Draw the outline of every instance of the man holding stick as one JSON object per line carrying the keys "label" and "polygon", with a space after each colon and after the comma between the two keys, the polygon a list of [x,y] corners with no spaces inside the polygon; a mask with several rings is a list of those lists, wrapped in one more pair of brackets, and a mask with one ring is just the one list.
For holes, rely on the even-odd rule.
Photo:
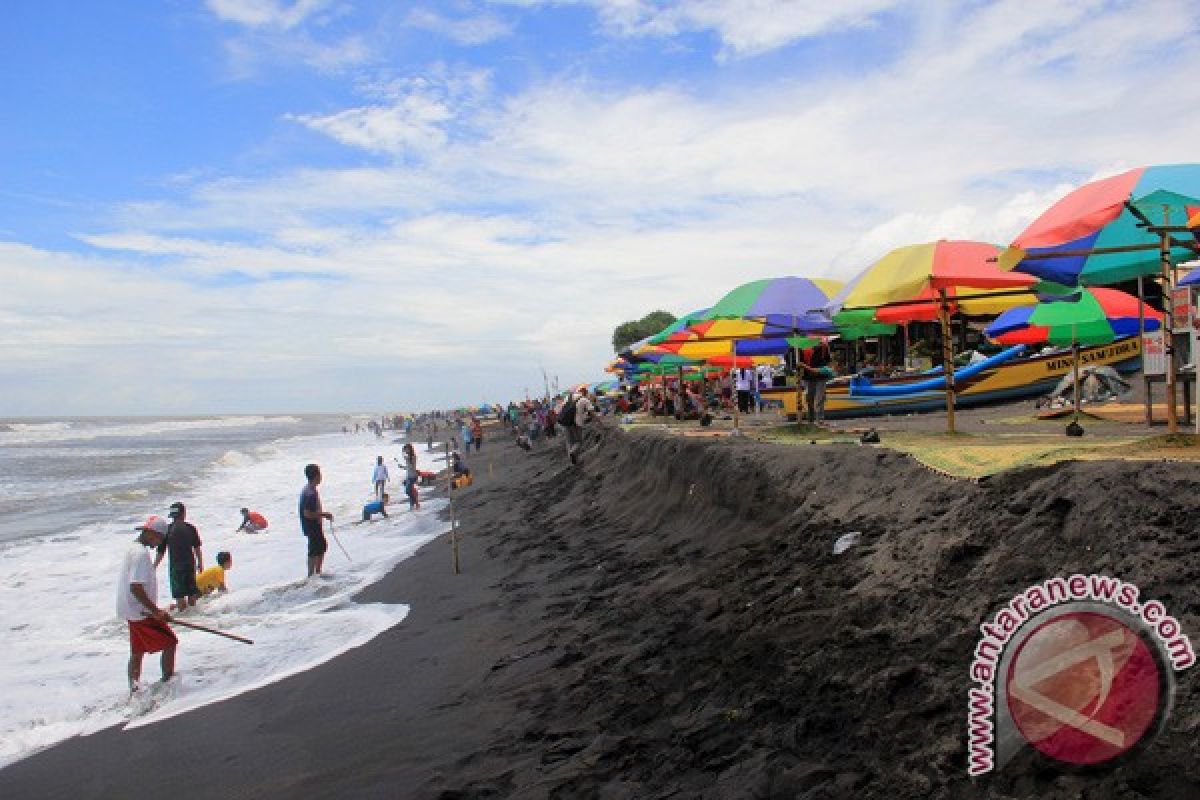
{"label": "man holding stick", "polygon": [[127,673],[131,694],[138,690],[144,653],[161,652],[162,682],[167,682],[174,673],[177,637],[167,624],[171,617],[157,606],[157,584],[155,571],[147,548],[158,548],[166,539],[168,524],[166,520],[157,516],[151,516],[137,529],[139,533],[135,543],[129,547],[125,555],[117,588],[117,612],[127,623],[130,640],[130,656]]}
{"label": "man holding stick", "polygon": [[308,542],[307,557],[308,576],[321,573],[324,555],[327,550],[327,542],[323,529],[323,519],[333,521],[333,513],[323,511],[317,488],[321,481],[320,467],[316,463],[306,465],[304,472],[308,482],[301,492],[299,502],[299,514],[303,533]]}

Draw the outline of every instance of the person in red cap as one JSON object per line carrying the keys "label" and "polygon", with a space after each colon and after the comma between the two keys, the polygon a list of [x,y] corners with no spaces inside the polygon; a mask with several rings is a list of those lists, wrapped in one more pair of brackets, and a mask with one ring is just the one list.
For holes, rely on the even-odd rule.
{"label": "person in red cap", "polygon": [[138,691],[144,653],[161,652],[162,681],[167,682],[174,673],[177,638],[169,626],[170,616],[157,605],[157,582],[154,568],[147,548],[156,548],[165,541],[168,525],[166,520],[157,516],[151,516],[137,528],[139,535],[125,553],[117,588],[117,614],[127,622],[130,641],[130,656],[127,674],[131,693]]}

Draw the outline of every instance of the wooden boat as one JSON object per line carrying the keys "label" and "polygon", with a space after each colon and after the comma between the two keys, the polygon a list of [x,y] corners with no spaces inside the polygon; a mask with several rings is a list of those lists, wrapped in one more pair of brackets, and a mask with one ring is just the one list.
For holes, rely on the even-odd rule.
{"label": "wooden boat", "polygon": [[[1044,355],[1011,354],[1005,358],[995,357],[982,364],[955,371],[956,409],[1047,394],[1072,368],[1072,355],[1068,349]],[[825,417],[831,419],[945,410],[945,389],[934,385],[942,382],[940,370],[933,373],[910,374],[868,381],[857,377],[834,378],[827,386]],[[1080,348],[1080,366],[1106,365],[1124,373],[1137,371],[1141,365],[1141,342],[1138,336],[1122,338],[1108,345]],[[765,399],[781,402],[788,419],[795,419],[797,402],[796,389],[792,387],[775,387],[761,391]]]}

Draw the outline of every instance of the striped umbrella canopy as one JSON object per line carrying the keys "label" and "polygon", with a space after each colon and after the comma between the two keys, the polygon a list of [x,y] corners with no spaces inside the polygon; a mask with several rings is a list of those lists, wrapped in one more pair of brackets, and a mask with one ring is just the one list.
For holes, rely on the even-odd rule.
{"label": "striped umbrella canopy", "polygon": [[[987,337],[1003,345],[1048,343],[1061,346],[1106,344],[1120,337],[1139,334],[1138,299],[1128,294],[1113,289],[1093,288],[1078,290],[1060,295],[1046,295],[1035,305],[1018,307],[1004,312],[983,331]],[[1154,331],[1161,327],[1163,315],[1147,306],[1144,310],[1145,331]]]}
{"label": "striped umbrella canopy", "polygon": [[[1200,163],[1141,167],[1081,186],[1056,202],[1023,231],[1000,256],[999,266],[1065,285],[1104,285],[1160,272],[1160,236],[1146,225],[1181,226],[1200,211]],[[1171,239],[1170,256],[1173,263],[1196,257],[1194,240]]]}
{"label": "striped umbrella canopy", "polygon": [[833,315],[834,326],[841,338],[848,340],[856,340],[870,337],[891,335],[896,332],[897,328],[895,324],[880,323],[876,318],[877,309],[858,309],[856,310],[842,310]]}
{"label": "striped umbrella canopy", "polygon": [[702,319],[704,314],[710,309],[701,309],[682,316],[659,332],[650,337],[645,341],[650,344],[660,344],[668,340],[674,335],[687,330],[689,326]]}
{"label": "striped umbrella canopy", "polygon": [[786,276],[749,282],[730,291],[702,316],[702,320],[744,320],[762,323],[761,335],[779,334],[784,335],[795,332],[829,331],[832,326],[830,321],[822,312],[830,297],[841,288],[840,282],[826,279],[813,279],[794,276]]}
{"label": "striped umbrella canopy", "polygon": [[[829,302],[828,310],[834,315],[845,309],[877,309],[882,306],[900,306],[905,303],[923,309],[932,309],[932,318],[937,318],[938,292],[945,289],[948,295],[985,295],[990,309],[1005,295],[995,296],[1001,292],[1012,292],[1028,288],[1037,282],[1031,276],[1000,270],[994,261],[1000,249],[994,245],[973,241],[939,240],[894,249],[858,274]],[[1027,295],[1025,302],[1035,299]],[[958,303],[971,302],[959,299]]]}
{"label": "striped umbrella canopy", "polygon": [[710,359],[721,356],[735,355],[743,356],[778,355],[786,353],[792,347],[808,348],[818,341],[820,337],[802,336],[775,337],[709,341],[705,340],[667,342],[659,346],[685,357]]}
{"label": "striped umbrella canopy", "polygon": [[711,358],[706,361],[708,365],[725,368],[749,368],[762,365],[774,365],[779,363],[779,358],[775,356],[745,356],[723,355]]}

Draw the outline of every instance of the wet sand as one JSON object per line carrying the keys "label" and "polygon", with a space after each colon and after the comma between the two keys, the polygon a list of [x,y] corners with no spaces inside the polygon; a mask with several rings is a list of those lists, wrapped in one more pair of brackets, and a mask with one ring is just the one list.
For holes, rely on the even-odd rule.
{"label": "wet sand", "polygon": [[[2,797],[748,798],[941,797],[1147,798],[1200,796],[1200,772],[1194,757],[1200,707],[1191,672],[1181,675],[1172,719],[1158,741],[1120,768],[1095,774],[1065,774],[1024,756],[1001,773],[974,783],[965,774],[967,672],[979,624],[1017,591],[1053,575],[1100,571],[1132,581],[1176,615],[1195,642],[1200,630],[1197,464],[1067,463],[970,482],[945,478],[894,452],[851,445],[802,447],[604,429],[591,435],[580,469],[569,468],[559,446],[526,455],[493,433],[472,464],[479,479],[457,499],[463,522],[463,575],[453,576],[445,536],[402,564],[359,600],[412,603],[409,619],[376,639],[312,671],[210,707],[134,731],[111,730],[69,741],[0,771]],[[835,538],[859,530],[862,542],[839,557],[830,552]],[[489,477],[487,459],[505,466]]]}

